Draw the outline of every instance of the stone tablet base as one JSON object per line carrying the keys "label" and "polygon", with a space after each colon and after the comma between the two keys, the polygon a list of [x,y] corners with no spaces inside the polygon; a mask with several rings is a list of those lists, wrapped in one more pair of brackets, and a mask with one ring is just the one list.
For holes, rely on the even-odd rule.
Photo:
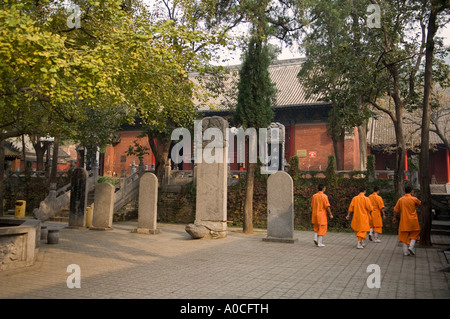
{"label": "stone tablet base", "polygon": [[159,229],[154,229],[140,228],[136,228],[131,231],[132,233],[145,234],[160,234],[161,232],[161,230]]}
{"label": "stone tablet base", "polygon": [[209,230],[209,234],[207,234],[207,237],[212,239],[216,239],[225,238],[227,237],[227,231],[217,231]]}
{"label": "stone tablet base", "polygon": [[274,242],[289,243],[293,243],[298,242],[298,239],[290,238],[280,238],[270,237],[266,237],[262,239],[263,241]]}
{"label": "stone tablet base", "polygon": [[191,235],[195,239],[200,239],[205,238],[214,239],[227,238],[226,222],[200,222],[193,224],[188,224],[185,228],[186,232]]}
{"label": "stone tablet base", "polygon": [[0,228],[0,273],[5,270],[9,270],[34,265],[39,253],[40,241],[41,224],[40,220],[4,217],[0,217],[0,223],[3,225]]}
{"label": "stone tablet base", "polygon": [[87,228],[83,226],[84,227],[80,226],[67,226],[63,228],[68,229],[82,230],[86,230]]}
{"label": "stone tablet base", "polygon": [[90,228],[89,226],[89,230],[107,231],[112,230],[114,229],[110,227],[95,227],[91,226]]}

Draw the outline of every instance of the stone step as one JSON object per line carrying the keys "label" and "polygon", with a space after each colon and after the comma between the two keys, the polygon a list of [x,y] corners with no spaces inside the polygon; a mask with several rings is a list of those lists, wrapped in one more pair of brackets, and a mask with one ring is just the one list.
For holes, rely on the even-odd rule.
{"label": "stone step", "polygon": [[450,230],[442,229],[431,229],[431,234],[436,235],[441,235],[450,236]]}
{"label": "stone step", "polygon": [[68,222],[69,218],[70,210],[68,209],[62,209],[58,214],[57,216],[50,217],[49,219],[50,221],[61,222]]}
{"label": "stone step", "polygon": [[91,191],[90,191],[87,196],[87,206],[90,206],[93,202],[94,204],[95,198],[95,189]]}
{"label": "stone step", "polygon": [[50,216],[49,221],[58,222],[67,222],[68,224],[69,218],[70,217],[60,216],[53,216],[55,217],[51,217]]}
{"label": "stone step", "polygon": [[450,221],[444,220],[433,220],[432,223],[431,232],[432,234],[441,235],[446,235],[450,236]]}
{"label": "stone step", "polygon": [[435,229],[446,229],[450,230],[450,221],[442,220],[433,220],[432,223],[432,228]]}

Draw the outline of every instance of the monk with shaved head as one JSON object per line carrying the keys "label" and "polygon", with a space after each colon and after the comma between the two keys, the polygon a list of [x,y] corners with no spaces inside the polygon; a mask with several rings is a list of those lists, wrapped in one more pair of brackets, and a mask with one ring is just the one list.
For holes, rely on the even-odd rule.
{"label": "monk with shaved head", "polygon": [[366,187],[361,187],[358,195],[353,198],[349,207],[348,212],[346,218],[348,221],[352,212],[354,217],[352,218],[351,227],[355,232],[358,241],[357,246],[358,250],[364,248],[367,232],[370,231],[369,217],[371,212],[373,208],[369,199],[365,195],[366,191]]}
{"label": "monk with shaved head", "polygon": [[331,220],[333,217],[327,195],[325,193],[326,188],[323,184],[319,184],[317,193],[313,195],[311,204],[312,210],[312,222],[314,225],[314,231],[315,235],[314,242],[318,247],[324,247],[323,240],[323,236],[325,236],[327,232],[327,211]]}

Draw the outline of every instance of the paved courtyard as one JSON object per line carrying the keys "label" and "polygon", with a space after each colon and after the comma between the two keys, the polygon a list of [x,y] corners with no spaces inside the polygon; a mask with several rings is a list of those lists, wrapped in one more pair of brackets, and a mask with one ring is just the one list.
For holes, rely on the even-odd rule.
{"label": "paved courtyard", "polygon": [[[59,244],[49,245],[42,240],[38,259],[34,266],[0,273],[0,298],[57,299],[104,298],[185,299],[238,299],[242,298],[257,299],[319,298],[332,299],[345,298],[381,299],[412,298],[450,299],[450,273],[441,271],[449,266],[441,249],[449,246],[440,245],[432,248],[417,248],[415,257],[404,256],[395,235],[383,235],[381,243],[368,242],[367,248],[358,251],[354,234],[329,232],[324,240],[326,247],[320,248],[313,244],[313,233],[308,231],[295,231],[298,242],[291,244],[262,241],[266,230],[256,230],[254,235],[243,235],[240,229],[231,229],[227,238],[216,240],[193,240],[184,230],[184,225],[158,224],[163,233],[156,235],[147,235],[130,233],[138,224],[134,222],[113,223],[114,230],[104,231],[66,229],[64,223],[45,223],[51,228],[57,226],[60,230]],[[80,288],[68,288],[67,280],[71,273],[67,272],[67,267],[72,264],[80,265]],[[380,288],[369,288],[367,283],[376,273],[368,265],[378,265],[381,276]]]}

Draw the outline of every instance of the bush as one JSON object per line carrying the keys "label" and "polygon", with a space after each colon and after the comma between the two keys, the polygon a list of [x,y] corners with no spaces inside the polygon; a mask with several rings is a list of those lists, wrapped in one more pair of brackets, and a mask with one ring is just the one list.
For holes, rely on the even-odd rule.
{"label": "bush", "polygon": [[294,181],[298,179],[299,177],[300,172],[299,165],[299,158],[296,156],[292,156],[289,160],[289,166],[288,171],[289,175],[293,178]]}
{"label": "bush", "polygon": [[[15,204],[17,200],[26,200],[26,214],[31,215],[34,208],[38,208],[41,202],[46,198],[49,193],[49,185],[48,178],[44,176],[33,176],[33,172],[30,170],[26,170],[22,173],[18,174],[8,173],[7,177],[3,180],[4,186],[4,199],[5,205],[4,207],[5,211],[12,209],[15,209]],[[58,176],[56,188],[62,187],[70,182],[70,176]]]}
{"label": "bush", "polygon": [[118,184],[119,184],[119,178],[106,176],[100,176],[97,182],[100,183],[109,183],[115,186]]}
{"label": "bush", "polygon": [[327,182],[327,186],[330,187],[336,187],[338,180],[338,178],[336,174],[335,165],[335,157],[332,155],[331,154],[328,158],[328,163],[326,171]]}
{"label": "bush", "polygon": [[[382,196],[386,207],[386,218],[384,221],[383,233],[395,233],[397,230],[396,225],[392,225],[393,209],[395,197],[388,180],[374,180],[369,186],[365,178],[347,178],[334,176],[335,183],[328,183],[326,191],[330,202],[334,219],[328,220],[328,226],[330,231],[351,231],[350,226],[350,221],[345,220],[349,206],[353,197],[359,194],[359,188],[363,185],[368,186],[367,195],[370,195],[373,186],[378,185],[383,191],[380,195]],[[311,177],[305,178],[298,174],[294,181],[294,225],[295,229],[304,230],[312,230],[311,215],[312,215],[311,202],[312,197],[317,191],[317,184],[328,182],[328,177],[318,177],[314,173]],[[241,178],[237,185],[229,187],[228,192],[228,219],[232,221],[233,226],[241,226],[243,218],[243,209],[245,194],[245,180]],[[254,227],[267,227],[267,193],[266,182],[259,179],[255,179],[254,200],[253,204],[254,210]]]}
{"label": "bush", "polygon": [[375,179],[375,156],[371,154],[367,156],[367,178],[369,183],[372,183]]}

